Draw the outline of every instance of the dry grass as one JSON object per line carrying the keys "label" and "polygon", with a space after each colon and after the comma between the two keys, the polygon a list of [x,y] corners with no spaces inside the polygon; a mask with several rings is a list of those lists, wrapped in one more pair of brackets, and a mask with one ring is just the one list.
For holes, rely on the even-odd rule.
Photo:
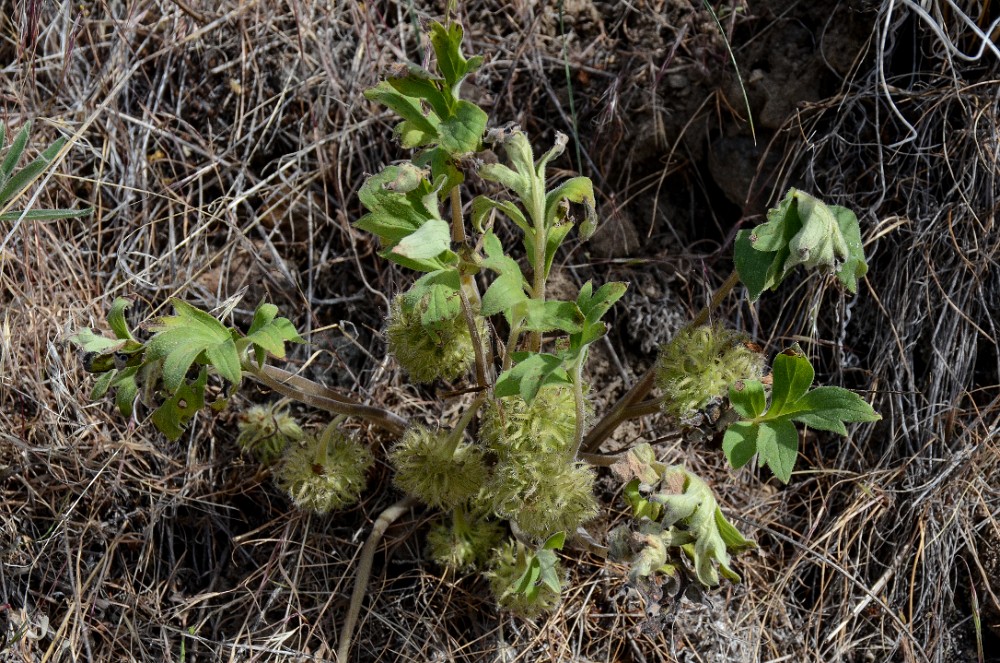
{"label": "dry grass", "polygon": [[[91,382],[65,338],[74,327],[98,326],[115,295],[135,296],[137,323],[176,295],[210,308],[243,291],[238,320],[266,296],[308,333],[325,327],[292,362],[312,377],[417,416],[435,417],[433,403],[398,379],[378,334],[388,300],[405,278],[374,258],[372,240],[350,229],[363,177],[401,155],[387,138],[387,120],[359,96],[385,64],[421,55],[414,23],[438,12],[404,3],[303,3],[142,0],[130,3],[22,3],[0,17],[0,116],[10,127],[35,118],[35,149],[62,133],[76,140],[36,198],[39,205],[96,207],[93,220],[10,224],[0,229],[0,574],[0,660],[331,660],[350,589],[354,557],[373,519],[394,499],[385,462],[371,475],[366,501],[344,513],[323,519],[294,512],[263,472],[235,449],[233,415],[205,416],[176,444],[86,398]],[[792,183],[859,210],[872,262],[870,277],[856,300],[811,281],[795,289],[795,306],[765,298],[758,312],[773,348],[804,335],[826,381],[871,390],[885,421],[844,440],[807,437],[801,474],[785,489],[747,471],[731,476],[717,453],[667,440],[662,455],[713,479],[723,504],[761,544],[760,553],[737,560],[745,582],[715,594],[711,607],[682,602],[647,620],[641,603],[619,590],[622,570],[583,556],[571,564],[574,584],[557,614],[530,624],[494,612],[483,580],[445,575],[423,560],[422,533],[433,514],[415,512],[392,527],[377,561],[354,661],[951,661],[974,660],[973,591],[989,647],[1000,633],[1000,468],[997,312],[1000,308],[996,182],[1000,121],[996,53],[965,63],[954,51],[976,52],[980,42],[955,4],[936,0],[926,21],[913,22],[911,2],[887,3],[866,18],[879,28],[836,96],[799,109],[769,143],[782,166],[776,178],[758,177],[763,200]],[[627,326],[637,347],[706,298],[706,284],[726,269],[724,240],[736,218],[707,179],[705,137],[733,130],[742,111],[726,92],[726,55],[699,2],[610,4],[567,1],[561,18],[556,4],[470,2],[464,9],[475,50],[494,53],[472,92],[500,118],[517,120],[542,144],[557,130],[580,133],[581,150],[560,163],[593,175],[606,203],[610,249],[576,249],[564,258],[575,278],[642,282]],[[723,19],[731,34],[762,40],[772,27],[747,12]],[[654,419],[628,427],[629,436],[661,437]],[[737,302],[730,318],[750,327],[757,319]],[[607,362],[650,359],[619,346]],[[569,108],[564,61],[570,64],[575,117]],[[913,43],[919,61],[908,69],[899,63]],[[375,450],[392,442],[364,432]],[[986,34],[994,18],[972,16]],[[246,399],[265,398],[250,385]]]}

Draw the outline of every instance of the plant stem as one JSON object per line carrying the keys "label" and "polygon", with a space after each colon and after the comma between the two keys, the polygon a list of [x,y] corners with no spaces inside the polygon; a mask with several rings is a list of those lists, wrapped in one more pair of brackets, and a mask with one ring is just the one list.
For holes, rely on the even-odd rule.
{"label": "plant stem", "polygon": [[602,454],[580,453],[578,457],[582,461],[596,467],[609,467],[614,464],[627,453],[627,451],[613,454]]}
{"label": "plant stem", "polygon": [[340,632],[336,660],[340,663],[346,663],[349,654],[354,628],[359,618],[376,550],[385,532],[391,524],[418,502],[414,497],[406,497],[383,511],[375,522],[372,530],[361,551],[356,571],[355,581],[347,615]]}
{"label": "plant stem", "polygon": [[338,415],[355,416],[366,420],[396,435],[401,435],[409,425],[408,419],[388,410],[374,406],[366,405],[317,383],[274,366],[266,365],[260,367],[251,361],[246,361],[242,367],[245,372],[266,386],[283,395],[303,403]]}
{"label": "plant stem", "polygon": [[467,410],[463,414],[460,420],[456,426],[450,433],[447,441],[449,452],[449,456],[453,456],[464,435],[465,430],[487,398],[488,392],[484,391],[479,393]]}
{"label": "plant stem", "polygon": [[468,326],[473,347],[477,382],[477,386],[484,388],[488,386],[487,367],[483,349],[483,344],[472,308],[470,301],[463,287],[460,287],[458,291],[460,297],[462,312]]}
{"label": "plant stem", "polygon": [[452,242],[460,245],[466,243],[466,236],[462,211],[461,194],[458,185],[451,189],[450,195],[452,228]]}
{"label": "plant stem", "polygon": [[[594,453],[622,422],[634,416],[641,416],[648,413],[645,408],[639,409],[637,414],[631,408],[642,400],[654,387],[656,366],[654,363],[646,372],[615,404],[594,427],[583,441],[581,448],[584,453]],[[712,313],[739,282],[739,274],[734,270],[727,279],[713,295],[708,305],[704,307],[686,328],[693,328],[705,324]]]}
{"label": "plant stem", "polygon": [[626,408],[623,414],[625,419],[633,419],[652,414],[654,414],[659,411],[662,403],[661,399],[656,398],[652,398],[630,406]]}
{"label": "plant stem", "polygon": [[575,404],[575,428],[572,458],[577,458],[583,441],[585,425],[586,425],[586,404],[583,391],[582,376],[582,370],[585,359],[586,350],[582,350],[572,367],[573,392]]}
{"label": "plant stem", "polygon": [[518,320],[511,325],[509,334],[502,363],[502,370],[506,371],[511,368],[512,362],[512,353],[514,352],[521,333],[520,325],[520,321]]}
{"label": "plant stem", "polygon": [[[547,242],[547,229],[545,223],[545,185],[544,178],[535,177],[532,181],[532,203],[529,211],[534,227],[534,253],[532,257],[533,273],[532,298],[540,302],[544,302],[546,297],[546,289],[545,258]],[[529,345],[532,352],[537,352],[541,351],[542,332],[532,332]]]}

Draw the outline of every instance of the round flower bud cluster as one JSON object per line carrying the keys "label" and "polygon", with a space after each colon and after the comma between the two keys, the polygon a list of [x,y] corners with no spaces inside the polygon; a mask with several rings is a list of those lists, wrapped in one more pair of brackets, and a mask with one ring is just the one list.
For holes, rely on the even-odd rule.
{"label": "round flower bud cluster", "polygon": [[496,523],[480,519],[470,519],[462,509],[457,509],[450,525],[442,522],[435,525],[428,534],[427,540],[430,556],[439,564],[447,568],[464,572],[482,568],[503,534],[503,529]]}
{"label": "round flower bud cluster", "polygon": [[[519,586],[525,573],[532,563],[534,556],[519,542],[506,542],[495,554],[492,561],[491,569],[487,574],[492,591],[500,607],[525,618],[531,618],[553,611],[560,602],[560,593],[543,581],[524,588]],[[558,559],[553,563],[558,574]]]}
{"label": "round flower bud cluster", "polygon": [[[392,303],[387,327],[388,349],[415,383],[427,383],[439,378],[450,381],[466,373],[474,362],[475,355],[471,336],[465,316],[459,314],[452,318],[438,321],[429,326],[422,323],[422,314],[426,307],[422,304],[412,306],[403,294],[396,297]],[[484,338],[485,330],[482,320],[478,320],[480,337]]]}
{"label": "round flower bud cluster", "polygon": [[237,441],[243,450],[253,454],[261,463],[271,464],[279,458],[289,443],[301,440],[304,434],[300,426],[286,408],[277,404],[255,405],[240,413],[238,424],[239,433]]}
{"label": "round flower bud cluster", "polygon": [[744,343],[745,337],[741,334],[717,324],[682,330],[668,343],[662,346],[656,368],[656,382],[664,397],[663,408],[665,412],[679,419],[683,419],[703,408],[714,398],[726,394],[730,384],[740,379],[759,379],[762,374],[764,359],[763,355],[748,348]]}
{"label": "round flower bud cluster", "polygon": [[420,426],[414,426],[407,430],[402,439],[391,452],[390,459],[396,470],[395,482],[401,490],[433,507],[449,509],[458,507],[477,494],[487,479],[488,471],[484,463],[482,451],[476,447],[464,442],[454,446],[447,431],[432,431]]}
{"label": "round flower bud cluster", "polygon": [[488,402],[483,413],[480,430],[480,440],[502,460],[519,453],[540,454],[566,452],[575,434],[576,410],[573,392],[569,387],[549,386],[541,388],[529,405],[519,396],[505,397]]}
{"label": "round flower bud cluster", "polygon": [[372,455],[366,447],[334,427],[329,427],[320,436],[307,435],[300,442],[289,446],[275,472],[275,478],[280,488],[288,494],[297,507],[320,514],[324,514],[357,501],[364,486],[366,473],[373,463]]}
{"label": "round flower bud cluster", "polygon": [[520,462],[505,461],[497,465],[484,493],[489,496],[490,505],[498,516],[515,522],[526,534],[540,540],[556,532],[574,533],[579,526],[597,515],[598,505],[593,490],[596,475],[588,464],[570,461],[564,454],[542,454]]}
{"label": "round flower bud cluster", "polygon": [[593,492],[595,474],[588,466],[575,462],[569,457],[576,424],[576,408],[571,388],[549,386],[540,390],[529,405],[520,396],[504,397],[486,405],[481,423],[480,437],[485,446],[495,453],[498,461],[482,494],[490,509],[499,516],[514,521],[526,534],[541,539],[559,531],[574,532],[579,525],[596,515],[598,508]]}

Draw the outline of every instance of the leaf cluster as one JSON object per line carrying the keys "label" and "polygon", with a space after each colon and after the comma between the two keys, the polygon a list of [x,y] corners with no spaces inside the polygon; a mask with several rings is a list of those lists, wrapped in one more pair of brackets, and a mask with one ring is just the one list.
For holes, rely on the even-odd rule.
{"label": "leaf cluster", "polygon": [[768,212],[768,221],[750,231],[742,230],[737,235],[734,251],[735,265],[752,301],[756,301],[764,290],[775,290],[796,266],[833,272],[841,283],[852,293],[857,292],[857,281],[867,273],[868,268],[863,251],[858,221],[855,214],[847,208],[828,204],[793,187],[779,204]]}
{"label": "leaf cluster", "polygon": [[642,444],[632,449],[618,467],[619,476],[635,475],[625,487],[623,495],[632,512],[636,524],[623,526],[611,533],[610,557],[630,562],[630,581],[635,582],[659,573],[674,577],[690,574],[705,587],[719,585],[719,574],[734,582],[739,582],[739,576],[730,566],[730,555],[756,546],[741,535],[723,515],[711,489],[704,481],[681,466],[667,467],[655,460],[655,455],[648,445]]}
{"label": "leaf cluster", "polygon": [[795,348],[776,355],[773,363],[771,395],[769,405],[764,384],[758,380],[747,379],[735,382],[729,389],[730,402],[743,419],[730,425],[723,438],[723,449],[732,466],[739,469],[757,453],[759,466],[767,465],[778,479],[785,483],[789,482],[798,454],[799,435],[793,421],[818,430],[833,432],[844,436],[848,434],[845,423],[875,422],[881,419],[871,406],[856,394],[840,387],[826,386],[810,389],[814,379],[814,369],[806,357]]}
{"label": "leaf cluster", "polygon": [[[249,361],[251,352],[258,365],[263,365],[266,355],[285,358],[285,342],[303,342],[288,319],[277,315],[277,306],[263,302],[256,310],[250,327],[245,334],[224,325],[213,316],[180,300],[171,299],[175,314],[158,318],[147,326],[151,336],[145,341],[138,340],[129,327],[124,313],[133,301],[119,296],[113,303],[107,318],[113,337],[107,337],[85,328],[69,339],[83,351],[86,369],[99,375],[91,394],[92,399],[102,398],[109,390],[115,390],[115,403],[123,416],[131,417],[137,399],[153,409],[151,419],[160,431],[171,440],[178,438],[188,423],[205,404],[210,369],[227,383],[229,395],[237,389],[242,379],[244,361]],[[213,409],[223,409],[227,402],[227,397],[212,401]]]}
{"label": "leaf cluster", "polygon": [[495,558],[494,566],[488,574],[493,594],[501,606],[525,617],[532,617],[552,610],[559,602],[562,581],[556,550],[560,550],[565,542],[565,534],[560,532],[551,536],[536,549],[530,549],[519,541],[506,543]]}

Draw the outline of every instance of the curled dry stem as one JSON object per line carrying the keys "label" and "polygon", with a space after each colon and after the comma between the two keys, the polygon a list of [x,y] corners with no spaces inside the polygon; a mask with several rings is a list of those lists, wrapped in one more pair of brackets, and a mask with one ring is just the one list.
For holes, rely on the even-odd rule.
{"label": "curled dry stem", "polygon": [[261,367],[251,362],[246,362],[242,369],[266,386],[287,397],[295,399],[303,403],[338,415],[355,416],[366,420],[396,435],[401,435],[409,425],[409,421],[404,417],[383,408],[364,404],[313,381],[293,374],[280,368],[268,365]]}

